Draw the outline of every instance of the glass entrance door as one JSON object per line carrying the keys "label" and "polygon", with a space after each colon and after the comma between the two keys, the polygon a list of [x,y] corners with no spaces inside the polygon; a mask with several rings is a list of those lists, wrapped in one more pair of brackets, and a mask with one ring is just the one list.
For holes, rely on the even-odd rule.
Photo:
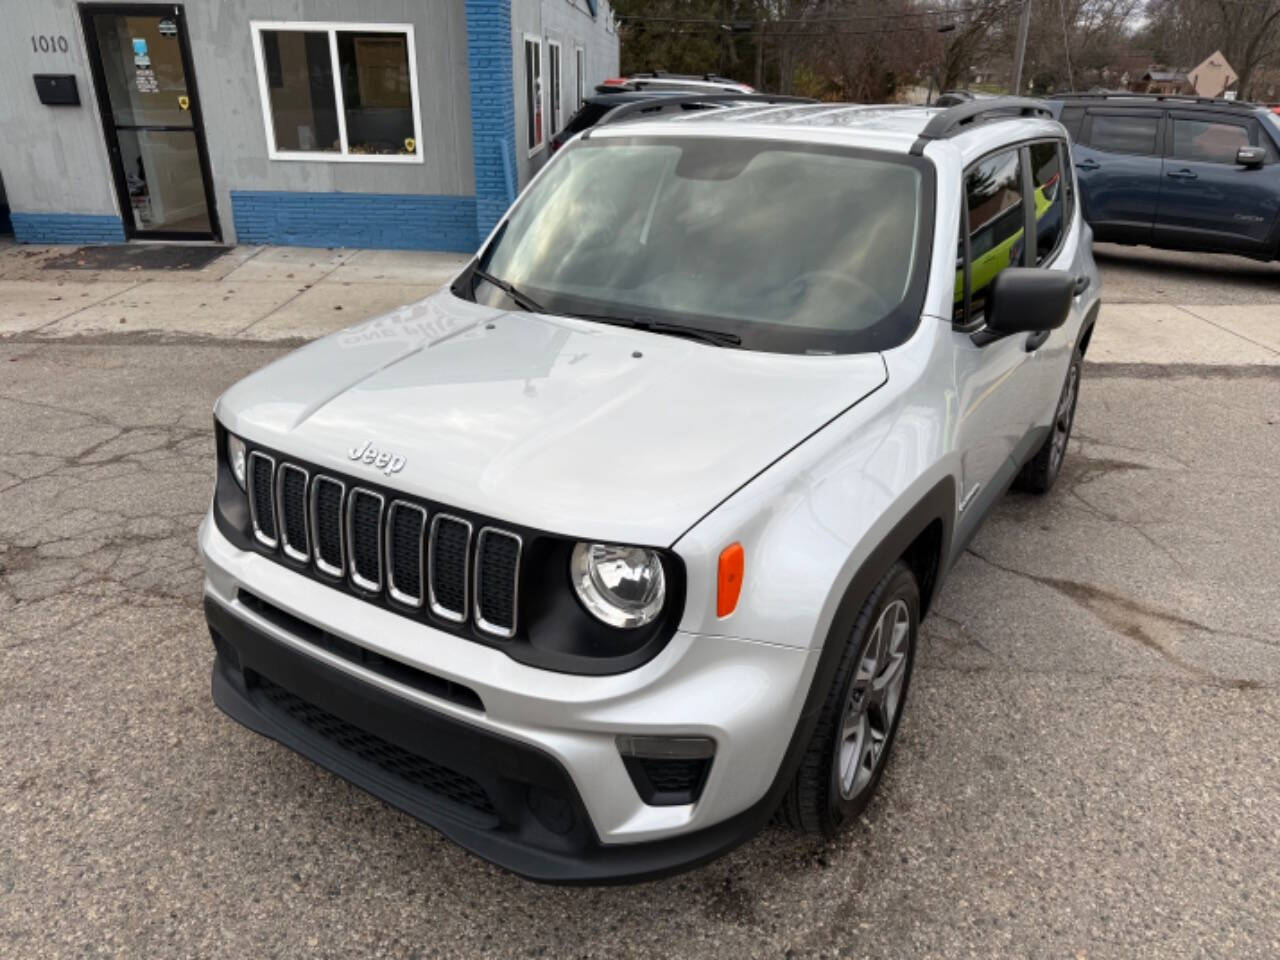
{"label": "glass entrance door", "polygon": [[190,80],[190,63],[181,6],[83,6],[85,32],[127,235],[145,238],[184,239],[217,239],[217,226],[212,203],[206,153],[194,85]]}

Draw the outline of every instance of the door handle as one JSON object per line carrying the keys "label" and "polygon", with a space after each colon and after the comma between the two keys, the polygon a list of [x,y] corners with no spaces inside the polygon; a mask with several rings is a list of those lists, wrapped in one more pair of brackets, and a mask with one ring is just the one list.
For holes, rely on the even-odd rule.
{"label": "door handle", "polygon": [[1091,277],[1087,274],[1083,274],[1075,278],[1073,293],[1074,297],[1079,297],[1088,289],[1091,284]]}
{"label": "door handle", "polygon": [[1188,169],[1176,171],[1167,171],[1166,175],[1170,178],[1181,180],[1194,180],[1198,179],[1198,175],[1194,172]]}
{"label": "door handle", "polygon": [[1091,158],[1077,163],[1075,165],[1079,170],[1088,171],[1092,171],[1100,169],[1101,164]]}

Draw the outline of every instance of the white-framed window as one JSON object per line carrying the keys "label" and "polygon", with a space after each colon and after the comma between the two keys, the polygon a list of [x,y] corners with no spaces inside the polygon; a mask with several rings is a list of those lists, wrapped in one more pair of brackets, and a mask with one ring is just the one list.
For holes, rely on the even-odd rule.
{"label": "white-framed window", "polygon": [[524,42],[525,107],[527,122],[527,146],[530,157],[543,147],[545,140],[545,132],[543,120],[544,102],[542,75],[541,37],[525,35]]}
{"label": "white-framed window", "polygon": [[585,101],[586,92],[585,69],[585,54],[583,46],[576,46],[575,51],[576,109],[580,109]]}
{"label": "white-framed window", "polygon": [[421,131],[413,25],[282,21],[251,21],[251,29],[269,157],[274,160],[301,160],[342,162],[422,162]]}
{"label": "white-framed window", "polygon": [[549,131],[552,136],[559,132],[562,125],[563,98],[561,45],[558,41],[548,40],[549,95]]}

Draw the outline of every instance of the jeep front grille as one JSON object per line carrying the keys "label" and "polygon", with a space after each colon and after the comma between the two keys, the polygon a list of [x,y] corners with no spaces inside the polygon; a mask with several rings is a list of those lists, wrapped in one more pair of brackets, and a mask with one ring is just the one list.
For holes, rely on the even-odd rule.
{"label": "jeep front grille", "polygon": [[254,537],[260,547],[276,559],[317,572],[327,582],[411,616],[429,613],[455,626],[469,624],[486,636],[504,640],[516,636],[522,539],[516,532],[493,526],[479,526],[448,511],[354,484],[351,479],[313,471],[256,449],[249,456],[248,492]]}

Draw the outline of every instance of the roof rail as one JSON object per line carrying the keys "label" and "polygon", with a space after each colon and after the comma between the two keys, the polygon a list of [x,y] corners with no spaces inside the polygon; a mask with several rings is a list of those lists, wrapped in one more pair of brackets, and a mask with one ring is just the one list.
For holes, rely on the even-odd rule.
{"label": "roof rail", "polygon": [[1222,98],[1202,97],[1195,94],[1164,94],[1117,91],[1115,92],[1069,92],[1051,95],[1045,99],[1061,100],[1138,100],[1214,106],[1220,108],[1238,108],[1248,110],[1256,110],[1258,105],[1249,101],[1233,100]]}
{"label": "roof rail", "polygon": [[1009,119],[1021,117],[1038,117],[1053,118],[1052,113],[1042,100],[1019,97],[995,97],[967,101],[948,108],[932,117],[910,149],[911,155],[920,156],[928,142],[948,138],[963,132],[985,120]]}
{"label": "roof rail", "polygon": [[791,96],[762,94],[725,93],[721,94],[694,94],[682,96],[665,96],[652,100],[641,100],[616,107],[603,117],[595,126],[617,123],[625,119],[660,115],[664,113],[725,106],[759,104],[812,104],[820,102],[811,98]]}

